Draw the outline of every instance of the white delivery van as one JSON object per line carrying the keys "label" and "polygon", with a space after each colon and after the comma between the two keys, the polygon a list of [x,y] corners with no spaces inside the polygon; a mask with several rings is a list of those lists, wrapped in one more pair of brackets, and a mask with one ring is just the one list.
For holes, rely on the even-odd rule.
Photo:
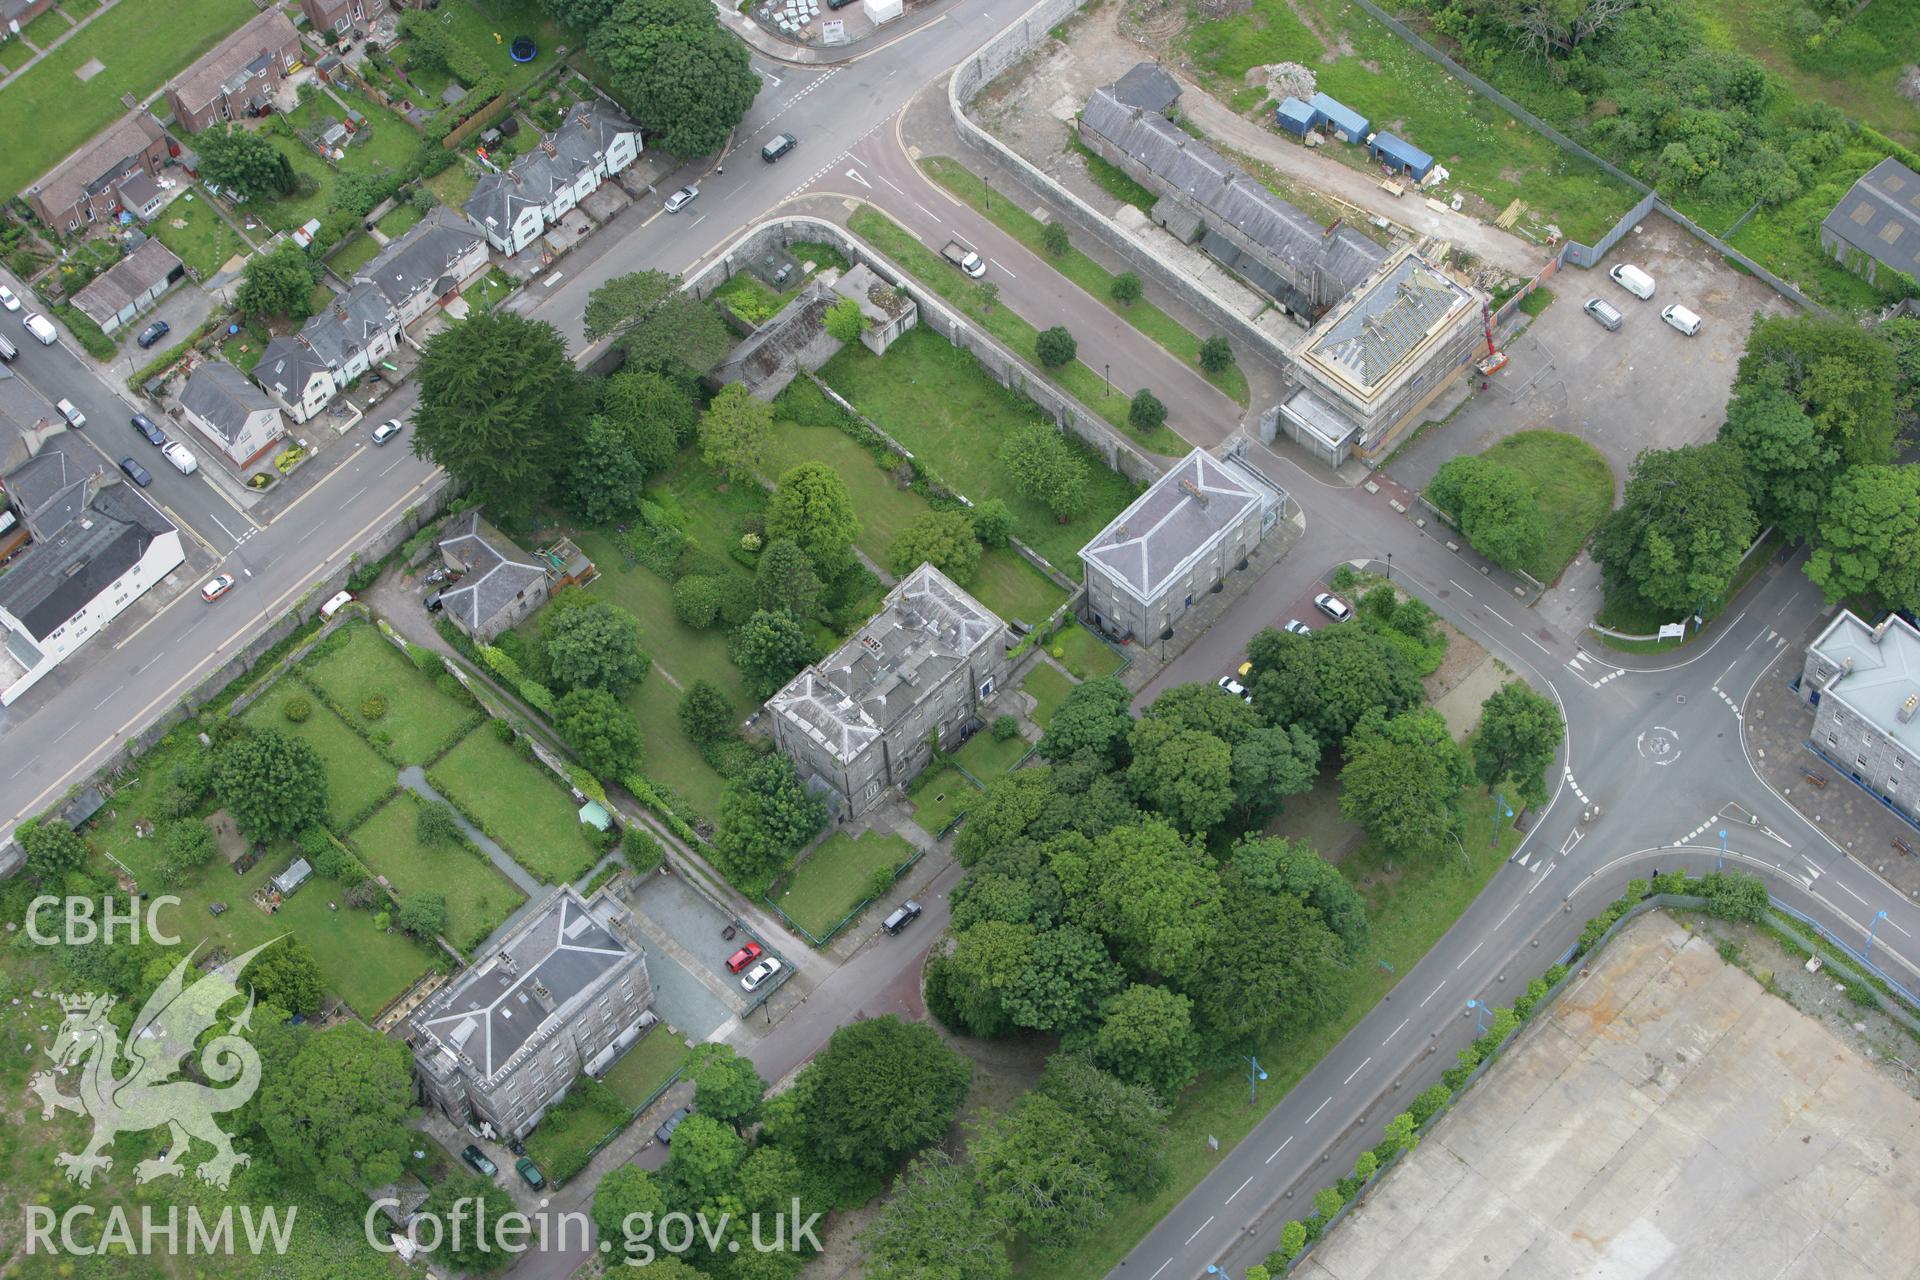
{"label": "white delivery van", "polygon": [[51,346],[57,342],[58,336],[53,324],[41,313],[32,313],[23,317],[22,322],[24,328],[43,345]]}
{"label": "white delivery van", "polygon": [[1643,300],[1650,299],[1654,294],[1656,285],[1654,279],[1638,267],[1631,264],[1621,264],[1613,267],[1609,273],[1612,279],[1622,287]]}
{"label": "white delivery van", "polygon": [[1701,318],[1684,307],[1674,303],[1662,311],[1662,318],[1670,325],[1685,335],[1690,337],[1695,335],[1701,327],[1702,322]]}

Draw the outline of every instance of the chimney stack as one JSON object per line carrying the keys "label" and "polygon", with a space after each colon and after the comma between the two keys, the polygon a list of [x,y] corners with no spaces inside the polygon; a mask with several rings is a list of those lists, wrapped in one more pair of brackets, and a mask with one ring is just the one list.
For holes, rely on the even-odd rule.
{"label": "chimney stack", "polygon": [[1890,613],[1872,629],[1871,636],[1872,642],[1877,645],[1881,642],[1886,632],[1892,623],[1894,615]]}
{"label": "chimney stack", "polygon": [[1912,719],[1917,709],[1920,709],[1920,692],[1909,695],[1897,713],[1897,718],[1900,723],[1907,723]]}

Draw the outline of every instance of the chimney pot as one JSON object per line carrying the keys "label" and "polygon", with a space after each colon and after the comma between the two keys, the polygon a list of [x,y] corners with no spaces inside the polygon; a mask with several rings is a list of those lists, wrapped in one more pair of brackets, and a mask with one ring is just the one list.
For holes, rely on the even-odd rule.
{"label": "chimney pot", "polygon": [[1920,709],[1920,692],[1909,695],[1897,713],[1898,722],[1905,723],[1911,720],[1917,709]]}

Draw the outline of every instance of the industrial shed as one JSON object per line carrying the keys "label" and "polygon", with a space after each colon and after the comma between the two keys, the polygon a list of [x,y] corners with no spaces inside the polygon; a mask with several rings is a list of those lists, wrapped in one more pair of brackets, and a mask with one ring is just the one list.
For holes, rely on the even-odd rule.
{"label": "industrial shed", "polygon": [[1329,127],[1342,142],[1357,143],[1365,141],[1369,128],[1368,119],[1325,93],[1316,93],[1308,104]]}
{"label": "industrial shed", "polygon": [[1302,137],[1320,122],[1321,117],[1310,105],[1289,95],[1279,105],[1276,111],[1276,123],[1281,129]]}
{"label": "industrial shed", "polygon": [[1434,166],[1433,157],[1406,141],[1390,133],[1380,132],[1375,135],[1369,144],[1369,153],[1389,166],[1409,173],[1415,180],[1423,180]]}

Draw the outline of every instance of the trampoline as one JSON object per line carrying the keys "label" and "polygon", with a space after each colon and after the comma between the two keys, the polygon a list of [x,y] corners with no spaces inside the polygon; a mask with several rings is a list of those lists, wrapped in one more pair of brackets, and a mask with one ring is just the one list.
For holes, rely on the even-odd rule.
{"label": "trampoline", "polygon": [[537,55],[537,46],[531,37],[525,35],[515,36],[510,45],[509,50],[512,60],[517,63],[524,64],[533,61]]}

